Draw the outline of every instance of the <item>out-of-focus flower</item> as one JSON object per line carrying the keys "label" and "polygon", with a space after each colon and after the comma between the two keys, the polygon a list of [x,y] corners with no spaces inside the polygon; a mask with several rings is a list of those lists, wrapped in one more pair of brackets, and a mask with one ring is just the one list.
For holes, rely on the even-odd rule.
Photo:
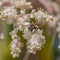
{"label": "out-of-focus flower", "polygon": [[4,38],[4,33],[0,33],[0,39],[3,40]]}
{"label": "out-of-focus flower", "polygon": [[32,6],[30,2],[26,2],[26,0],[16,0],[18,1],[15,0],[14,3],[13,3],[15,8],[25,9],[29,9],[33,7]]}

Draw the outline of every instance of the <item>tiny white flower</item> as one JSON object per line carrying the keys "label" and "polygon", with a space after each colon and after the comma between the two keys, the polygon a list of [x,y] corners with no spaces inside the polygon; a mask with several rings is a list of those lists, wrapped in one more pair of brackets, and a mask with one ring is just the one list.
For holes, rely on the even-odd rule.
{"label": "tiny white flower", "polygon": [[39,12],[35,12],[34,15],[37,20],[39,20],[43,17],[44,13],[41,11],[37,11]]}
{"label": "tiny white flower", "polygon": [[60,45],[58,45],[58,49],[60,50]]}
{"label": "tiny white flower", "polygon": [[21,15],[22,14],[25,14],[25,10],[20,10]]}

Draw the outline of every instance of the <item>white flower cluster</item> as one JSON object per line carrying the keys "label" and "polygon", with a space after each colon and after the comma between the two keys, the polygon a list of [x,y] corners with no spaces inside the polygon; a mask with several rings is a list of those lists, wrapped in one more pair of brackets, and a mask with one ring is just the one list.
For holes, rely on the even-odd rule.
{"label": "white flower cluster", "polygon": [[15,8],[14,10],[14,7],[8,7],[4,9],[1,13],[1,15],[3,19],[2,20],[8,19],[7,20],[7,21],[9,24],[13,24],[12,23],[17,13]]}
{"label": "white flower cluster", "polygon": [[18,57],[19,57],[19,55],[21,52],[21,46],[22,44],[18,41],[20,40],[16,39],[12,41],[10,45],[11,53],[13,57],[13,58]]}
{"label": "white flower cluster", "polygon": [[[35,10],[33,10],[31,15],[34,19],[35,17],[35,19],[38,23],[42,22],[43,23],[42,24],[50,22],[54,19],[53,18],[51,15],[49,15],[46,13],[40,10],[39,9],[36,13]],[[43,20],[44,21],[42,21],[42,20]]]}
{"label": "white flower cluster", "polygon": [[28,15],[24,15],[17,18],[17,20],[14,24],[14,26],[18,29],[23,31],[25,27],[29,26],[30,24],[29,19],[31,18],[27,17],[30,15],[26,14]]}
{"label": "white flower cluster", "polygon": [[27,32],[30,30],[27,30],[25,31],[23,36],[24,36],[25,39],[27,39],[27,49],[29,53],[31,53],[36,54],[36,50],[37,51],[41,50],[43,46],[45,43],[45,37],[46,36],[42,35],[42,30],[39,29],[34,32],[29,31],[31,32]]}
{"label": "white flower cluster", "polygon": [[43,33],[43,31],[39,29],[35,26],[35,27],[32,28],[34,29],[30,29],[31,25],[30,27],[25,29],[24,31],[24,35],[23,36],[27,41],[27,49],[29,53],[37,54],[36,53],[36,51],[41,50],[43,46],[45,43],[45,36],[41,33]]}
{"label": "white flower cluster", "polygon": [[19,55],[21,52],[22,43],[21,43],[19,38],[16,34],[15,35],[16,31],[12,31],[12,33],[10,33],[12,37],[13,42],[12,40],[10,46],[12,56],[14,57],[12,58],[19,57]]}
{"label": "white flower cluster", "polygon": [[36,54],[37,51],[42,49],[42,48],[45,43],[45,35],[44,37],[43,32],[40,28],[40,27],[43,23],[44,26],[46,23],[50,23],[53,19],[52,16],[51,16],[39,9],[40,10],[33,9],[31,3],[30,2],[26,2],[26,0],[10,0],[12,1],[8,1],[12,4],[10,6],[6,6],[4,7],[3,5],[3,9],[1,6],[1,12],[0,10],[1,15],[0,13],[0,19],[4,21],[7,21],[8,24],[13,24],[13,29],[14,29],[10,34],[13,41],[11,42],[10,47],[11,53],[15,59],[15,57],[19,57],[19,55],[21,52],[22,43],[20,42],[21,38],[20,40],[19,35],[17,35],[18,31],[22,31],[23,33],[23,38],[26,39],[27,51],[30,53]]}

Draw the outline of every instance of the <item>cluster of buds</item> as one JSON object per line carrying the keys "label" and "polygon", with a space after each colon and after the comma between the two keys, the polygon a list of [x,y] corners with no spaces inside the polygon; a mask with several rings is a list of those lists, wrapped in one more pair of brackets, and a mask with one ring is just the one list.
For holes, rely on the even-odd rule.
{"label": "cluster of buds", "polygon": [[21,54],[22,42],[19,40],[21,40],[19,35],[17,33],[20,31],[24,32],[23,33],[23,35],[22,35],[25,40],[26,38],[26,47],[28,48],[26,48],[29,53],[36,54],[37,51],[41,50],[43,46],[45,43],[45,36],[43,34],[43,30],[40,29],[40,26],[44,26],[44,25],[52,22],[53,18],[51,15],[49,15],[40,9],[39,10],[37,9],[38,10],[34,9],[33,8],[31,4],[31,2],[27,2],[26,0],[12,0],[11,2],[9,1],[11,4],[7,6],[0,7],[1,8],[0,15],[0,19],[7,22],[9,24],[13,24],[13,29],[15,29],[11,32],[10,33],[12,40],[13,40],[10,45],[11,54],[12,54],[14,58],[17,57],[19,57],[20,52]]}

